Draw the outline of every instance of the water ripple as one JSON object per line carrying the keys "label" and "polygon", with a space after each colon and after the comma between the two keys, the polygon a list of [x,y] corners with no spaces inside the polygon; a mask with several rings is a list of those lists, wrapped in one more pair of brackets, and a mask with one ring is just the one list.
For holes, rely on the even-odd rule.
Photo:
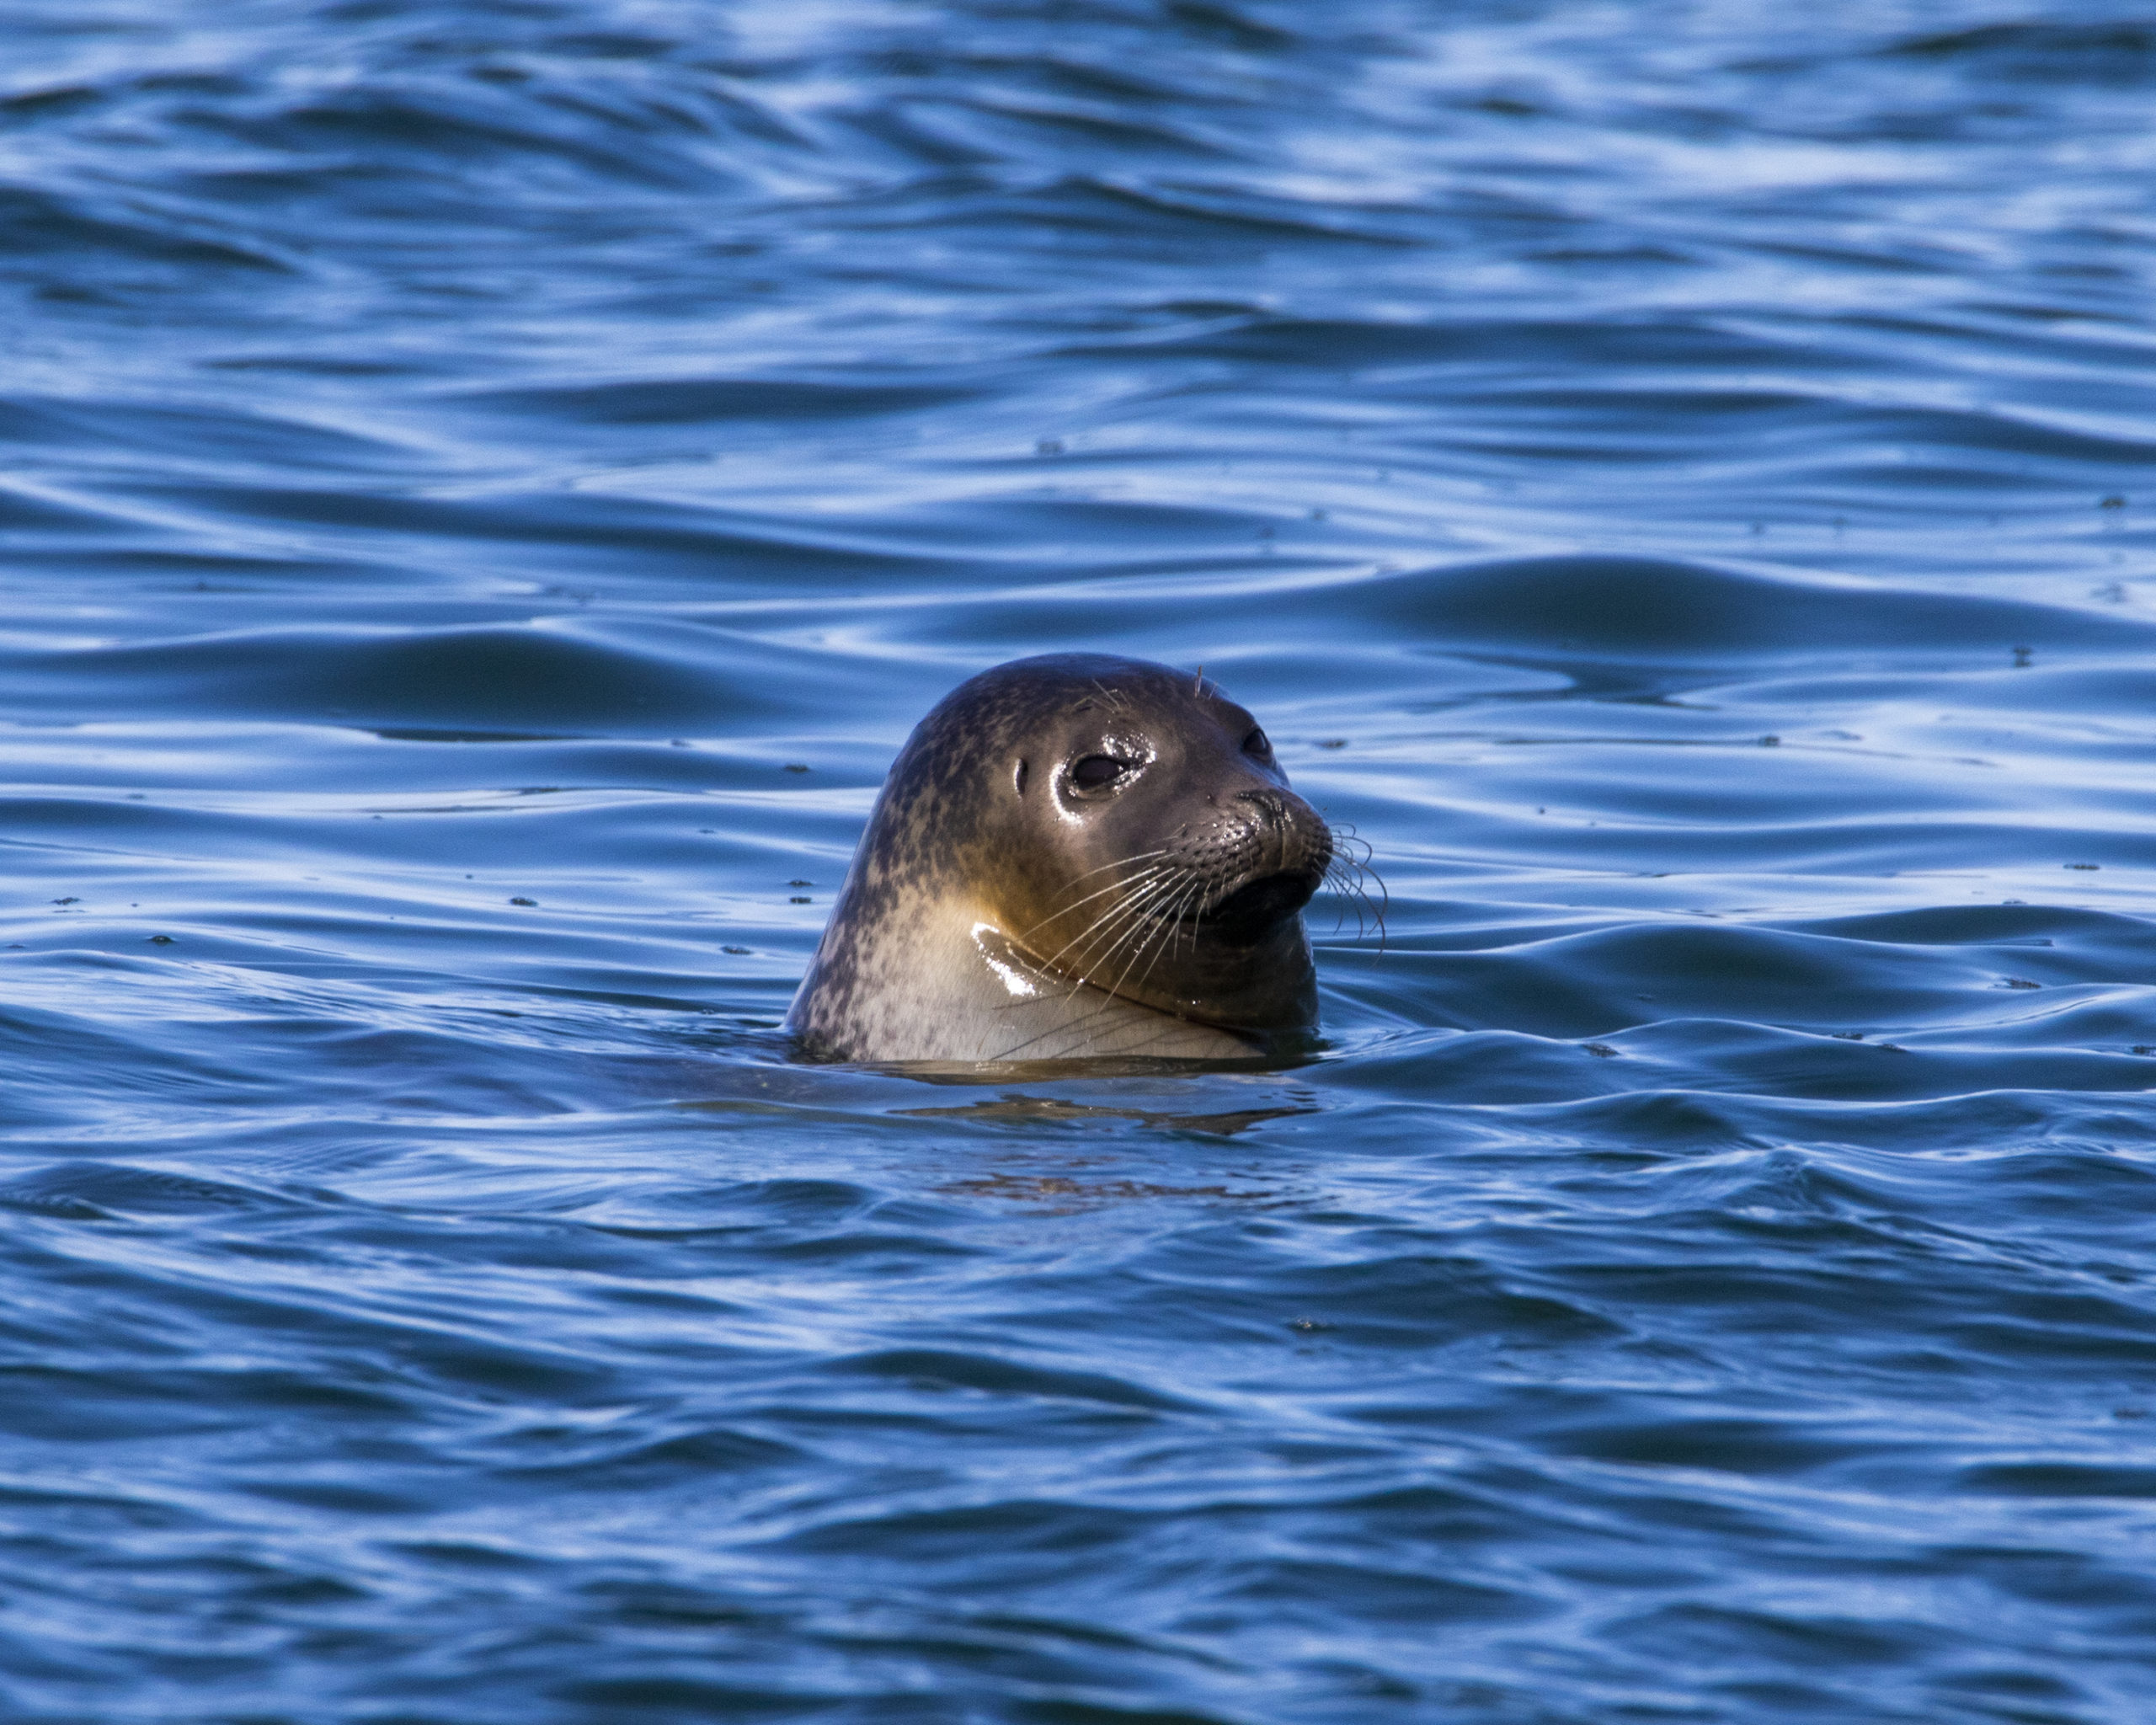
{"label": "water ripple", "polygon": [[[1322,20],[1267,0],[770,8],[638,0],[183,6],[19,7],[0,77],[0,1244],[10,1287],[0,1427],[0,1710],[13,1718],[1463,1720],[2139,1719],[2148,1645],[2156,823],[2151,784],[2150,27],[2119,7],[1713,8],[1640,21],[1581,4],[1376,4]],[[989,1084],[794,1064],[777,1028],[894,750],[942,690],[999,659],[1066,646],[1201,665],[1260,713],[1299,790],[1373,847],[1390,910],[1317,903],[1325,1041],[1279,1071],[1014,1070]]]}

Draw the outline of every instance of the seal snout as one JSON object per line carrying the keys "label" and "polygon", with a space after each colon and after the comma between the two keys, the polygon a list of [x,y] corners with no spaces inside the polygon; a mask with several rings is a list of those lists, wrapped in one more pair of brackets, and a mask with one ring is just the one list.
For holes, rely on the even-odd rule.
{"label": "seal snout", "polygon": [[1204,883],[1196,903],[1182,909],[1179,919],[1214,931],[1234,943],[1251,940],[1299,911],[1315,893],[1332,861],[1331,832],[1303,799],[1283,788],[1264,788],[1233,793],[1218,825],[1185,844],[1177,862],[1188,875]]}

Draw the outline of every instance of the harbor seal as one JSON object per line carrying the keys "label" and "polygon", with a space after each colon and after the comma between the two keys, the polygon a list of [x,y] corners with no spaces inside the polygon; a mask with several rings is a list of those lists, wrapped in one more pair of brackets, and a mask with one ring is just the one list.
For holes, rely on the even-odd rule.
{"label": "harbor seal", "polygon": [[1249,1060],[1317,1023],[1315,973],[1300,913],[1333,861],[1331,830],[1293,790],[1255,718],[1203,677],[1145,661],[1101,654],[1054,654],[1016,660],[974,676],[941,702],[914,730],[889,774],[786,1025],[810,1058],[860,1062],[983,1062],[1121,1056]]}

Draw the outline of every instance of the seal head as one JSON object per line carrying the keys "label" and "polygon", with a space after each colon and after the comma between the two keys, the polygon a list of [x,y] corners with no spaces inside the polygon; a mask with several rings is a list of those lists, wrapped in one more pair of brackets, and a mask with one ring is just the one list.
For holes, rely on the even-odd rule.
{"label": "seal head", "polygon": [[1121,1056],[1248,1059],[1317,1022],[1315,971],[1300,914],[1332,862],[1330,830],[1291,788],[1260,725],[1214,685],[1161,665],[1106,655],[1067,654],[1020,660],[979,674],[947,696],[913,732],[888,777],[787,1024],[811,1055],[853,1061],[994,1061]]}

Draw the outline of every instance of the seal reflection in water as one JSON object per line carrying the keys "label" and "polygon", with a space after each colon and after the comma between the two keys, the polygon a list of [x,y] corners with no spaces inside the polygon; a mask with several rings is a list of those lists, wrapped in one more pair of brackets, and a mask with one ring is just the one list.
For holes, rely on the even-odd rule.
{"label": "seal reflection in water", "polygon": [[1300,914],[1333,860],[1329,829],[1293,790],[1253,716],[1200,677],[1150,662],[1071,654],[1017,660],[974,676],[947,697],[917,726],[891,770],[787,1023],[811,1056],[840,1060],[979,1062],[1118,1056],[1247,1060],[1317,1023],[1315,974]]}

